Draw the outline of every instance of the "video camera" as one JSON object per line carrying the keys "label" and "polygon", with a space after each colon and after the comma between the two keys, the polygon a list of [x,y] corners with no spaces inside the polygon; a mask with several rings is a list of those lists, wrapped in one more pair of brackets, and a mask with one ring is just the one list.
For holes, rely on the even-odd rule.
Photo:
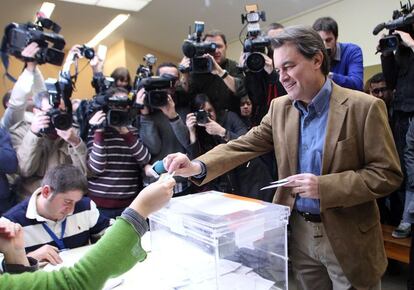
{"label": "video camera", "polygon": [[189,71],[181,67],[179,68],[182,73],[190,71],[197,74],[204,73],[210,73],[213,68],[213,64],[210,58],[203,57],[203,55],[209,53],[211,54],[215,52],[217,45],[211,42],[201,42],[201,37],[204,30],[204,22],[200,21],[195,21],[194,26],[194,33],[191,33],[191,26],[190,29],[188,39],[183,42],[182,49],[183,53],[186,57],[190,58],[190,66]]}
{"label": "video camera", "polygon": [[266,21],[265,13],[264,11],[258,12],[258,7],[255,3],[254,5],[245,5],[246,14],[242,14],[241,17],[242,24],[246,24],[244,23],[247,22],[247,35],[245,40],[243,44],[243,52],[247,53],[247,57],[244,66],[244,70],[254,72],[259,72],[264,69],[265,64],[265,60],[261,53],[265,53],[267,48],[270,46],[270,39],[267,37],[263,37],[261,32],[259,20]]}
{"label": "video camera", "polygon": [[[28,44],[35,42],[39,45],[40,49],[33,58],[39,64],[48,63],[59,66],[63,63],[65,54],[63,50],[65,45],[65,40],[59,33],[61,27],[51,20],[46,18],[38,17],[36,23],[29,23],[23,24],[11,23],[6,26],[4,35],[3,37],[1,51],[4,53],[12,55],[19,59],[26,61],[33,61],[33,59],[29,59],[22,56],[21,53]],[[46,32],[45,29],[51,30],[53,32]]]}
{"label": "video camera", "polygon": [[165,77],[161,77],[153,76],[152,70],[157,60],[155,56],[151,54],[146,54],[143,58],[145,65],[139,65],[134,82],[134,89],[135,93],[139,91],[143,86],[145,90],[145,94],[144,105],[155,108],[161,107],[167,105],[168,101],[168,89],[173,87],[175,81],[171,78]]}
{"label": "video camera", "polygon": [[122,96],[114,95],[114,89],[110,89],[102,94],[95,96],[89,104],[88,111],[88,116],[90,117],[98,111],[102,110],[106,115],[106,120],[102,123],[102,127],[114,126],[119,127],[124,127],[130,125],[136,117],[136,111],[133,107],[133,101],[127,96]]}
{"label": "video camera", "polygon": [[[72,105],[70,100],[70,96],[72,89],[71,84],[65,84],[55,79],[50,78],[45,81],[46,88],[49,98],[49,104],[53,107],[45,114],[50,117],[50,123],[49,127],[42,129],[40,133],[45,135],[53,133],[55,130],[55,128],[61,130],[68,130],[72,125]],[[60,109],[60,105],[62,98],[65,105],[65,110]]]}
{"label": "video camera", "polygon": [[412,25],[414,22],[414,17],[413,12],[414,8],[409,0],[404,6],[400,1],[401,10],[394,10],[393,13],[392,20],[385,23],[381,23],[376,26],[373,31],[373,34],[376,35],[385,28],[389,30],[389,35],[382,38],[379,42],[379,46],[377,52],[391,52],[397,49],[401,42],[402,41],[399,35],[393,35],[394,30],[399,30],[404,31],[412,35],[414,35]]}
{"label": "video camera", "polygon": [[172,78],[156,76],[152,76],[147,78],[142,79],[141,84],[145,89],[145,95],[144,104],[150,107],[157,108],[162,107],[168,104],[168,90],[174,86],[174,81]]}
{"label": "video camera", "polygon": [[134,82],[134,90],[138,91],[142,86],[141,81],[146,78],[153,76],[153,67],[158,59],[153,55],[151,54],[147,54],[143,57],[143,61],[145,62],[145,65],[140,64],[137,69]]}

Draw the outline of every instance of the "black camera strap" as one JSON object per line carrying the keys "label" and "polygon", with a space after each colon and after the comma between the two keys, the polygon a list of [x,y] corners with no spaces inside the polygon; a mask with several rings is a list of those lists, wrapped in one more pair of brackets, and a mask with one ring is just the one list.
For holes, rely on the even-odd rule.
{"label": "black camera strap", "polygon": [[5,69],[5,73],[3,77],[4,79],[4,76],[14,83],[17,81],[8,71],[9,63],[9,56],[7,52],[7,39],[6,35],[5,35],[2,40],[0,51],[1,60]]}

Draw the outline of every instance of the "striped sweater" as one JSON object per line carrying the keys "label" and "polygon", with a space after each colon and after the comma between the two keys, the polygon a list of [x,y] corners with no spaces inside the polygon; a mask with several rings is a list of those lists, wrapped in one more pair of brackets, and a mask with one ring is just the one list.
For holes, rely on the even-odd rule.
{"label": "striped sweater", "polygon": [[142,176],[141,178],[142,167],[150,161],[150,154],[139,138],[137,129],[128,126],[129,132],[126,134],[121,134],[113,128],[107,127],[104,132],[90,129],[87,145],[88,149],[88,167],[92,174],[88,179],[89,196],[94,200],[98,207],[114,209],[115,208],[123,208],[129,205],[142,188]]}
{"label": "striped sweater", "polygon": [[[42,217],[38,214],[36,203],[37,196],[41,193],[39,188],[28,198],[14,207],[4,214],[4,217],[16,223],[18,223],[23,227],[24,235],[24,241],[26,252],[31,252],[47,244],[57,247],[57,245],[52,238],[41,225],[45,222],[58,238],[61,234],[61,228],[62,220],[56,222]],[[109,219],[99,213],[94,203],[88,197],[84,197],[76,203],[73,213],[66,217],[66,229],[64,233],[63,241],[66,248],[75,248],[86,245],[102,236],[104,231],[109,225]]]}

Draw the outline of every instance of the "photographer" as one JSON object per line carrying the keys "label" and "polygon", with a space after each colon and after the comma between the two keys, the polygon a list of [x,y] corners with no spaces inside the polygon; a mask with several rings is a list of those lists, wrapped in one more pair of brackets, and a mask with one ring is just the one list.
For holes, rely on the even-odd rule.
{"label": "photographer", "polygon": [[[257,72],[253,72],[247,69],[244,70],[245,77],[244,82],[247,93],[254,106],[254,110],[251,117],[254,124],[259,124],[263,116],[267,113],[271,100],[278,97],[286,94],[286,92],[279,80],[279,75],[274,70],[272,56],[272,51],[270,47],[267,47],[268,54],[261,53],[265,61],[265,65],[263,69]],[[266,35],[268,38],[272,38],[283,31],[283,26],[278,23],[271,23],[267,28]],[[242,53],[239,62],[239,67],[245,68],[246,53]]]}
{"label": "photographer", "polygon": [[54,166],[62,164],[73,164],[78,167],[86,174],[86,146],[79,137],[76,130],[72,127],[66,130],[57,129],[51,122],[51,118],[48,114],[53,108],[49,101],[49,94],[46,90],[34,96],[34,116],[32,122],[26,121],[21,121],[10,128],[12,144],[16,151],[19,163],[19,173],[21,177],[21,188],[19,194],[25,197],[30,195],[34,190],[40,186],[41,180],[48,169]]}
{"label": "photographer", "polygon": [[[205,153],[220,144],[226,143],[247,133],[247,129],[242,120],[238,117],[236,113],[229,111],[217,111],[209,99],[206,94],[198,94],[195,98],[193,104],[193,109],[194,113],[188,113],[186,120],[186,124],[190,132],[190,139],[192,148],[190,158],[195,158]],[[223,176],[216,179],[205,186],[201,191],[210,190],[217,190],[268,201],[272,201],[273,191],[260,192],[260,188],[267,184],[272,180],[269,172],[264,164],[260,159],[254,159],[249,162],[240,166]]]}
{"label": "photographer", "polygon": [[[138,134],[138,130],[131,125],[132,119],[129,115],[131,111],[131,104],[128,103],[128,92],[125,88],[115,87],[108,90],[105,95],[105,100],[107,108],[105,113],[102,108],[93,113],[89,121],[90,129],[87,143],[88,151],[87,164],[91,174],[88,179],[88,185],[89,195],[96,204],[100,212],[110,218],[114,218],[120,215],[125,208],[129,205],[142,188],[142,178],[141,174],[142,168],[150,161],[150,154],[140,139]],[[120,124],[111,124],[116,122]],[[128,120],[120,120],[125,118]]]}
{"label": "photographer", "polygon": [[[395,52],[390,51],[382,52],[381,57],[382,68],[388,89],[395,90],[394,97],[391,107],[393,112],[393,116],[391,122],[394,137],[403,171],[405,168],[404,151],[406,147],[406,136],[408,129],[410,120],[414,114],[414,42],[413,38],[414,34],[413,23],[406,27],[399,27],[406,31],[396,30],[392,34],[399,35],[401,39],[400,43]],[[405,193],[405,183],[404,181],[399,191],[393,193],[391,197],[394,196],[391,200],[395,201],[391,205],[391,223],[394,225],[399,225],[392,235],[398,238],[404,238],[409,236],[411,229],[410,224],[402,222],[400,223],[403,212],[403,204]]]}
{"label": "photographer", "polygon": [[363,91],[363,57],[361,48],[355,44],[349,43],[343,43],[337,42],[338,36],[338,24],[332,17],[321,17],[314,22],[313,29],[317,31],[323,40],[329,56],[330,58],[330,72],[328,76],[337,84],[343,87]]}
{"label": "photographer", "polygon": [[[30,121],[33,116],[31,111],[27,112],[28,108],[32,109],[30,105],[33,95],[45,90],[44,80],[42,75],[38,68],[35,60],[25,62],[25,68],[17,80],[13,87],[7,107],[1,120],[1,126],[7,130],[15,124],[24,120]],[[39,46],[36,42],[32,42],[24,48],[21,54],[24,57],[28,59],[33,59],[36,54],[39,50]]]}
{"label": "photographer", "polygon": [[196,74],[188,72],[190,64],[190,59],[186,57],[183,58],[180,64],[180,68],[183,68],[182,81],[184,89],[193,96],[199,93],[205,93],[210,97],[213,104],[220,110],[229,109],[236,112],[238,109],[239,97],[246,95],[243,82],[243,75],[238,68],[236,62],[226,58],[227,43],[224,35],[219,31],[215,30],[204,34],[203,41],[215,43],[216,47],[215,51],[212,55],[206,54],[203,56],[209,58],[212,62],[212,69],[211,73]]}
{"label": "photographer", "polygon": [[[189,111],[188,104],[184,105],[183,101],[179,102],[179,98],[183,96],[181,93],[176,91],[179,81],[179,72],[176,66],[171,63],[164,63],[159,65],[156,72],[157,76],[171,79],[173,84],[168,90],[168,95],[166,105],[155,108],[148,108],[141,112],[140,121],[140,135],[145,145],[149,150],[152,156],[151,163],[161,160],[170,153],[177,152],[187,153],[187,149],[190,145],[189,134],[183,119]],[[192,193],[191,184],[187,178],[177,177],[174,191],[175,197]],[[144,184],[147,185],[155,181],[155,177],[150,167],[146,167],[146,175],[144,178]],[[143,105],[145,96],[144,90],[139,90],[137,98],[137,102]]]}

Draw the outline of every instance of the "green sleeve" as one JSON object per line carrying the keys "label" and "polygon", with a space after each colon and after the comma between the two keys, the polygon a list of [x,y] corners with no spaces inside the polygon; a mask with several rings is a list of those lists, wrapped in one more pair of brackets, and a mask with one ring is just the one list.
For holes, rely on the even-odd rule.
{"label": "green sleeve", "polygon": [[0,275],[0,290],[4,289],[11,290],[15,289],[36,290],[58,289],[62,290],[69,289],[89,290],[102,289],[107,279],[118,276],[132,268],[139,261],[146,259],[146,253],[141,247],[140,238],[131,224],[119,217],[113,226],[108,229],[105,234],[85,255],[79,262],[72,267],[68,268],[63,268],[57,271],[49,272],[39,271],[32,273],[25,273],[16,275],[8,274]]}

